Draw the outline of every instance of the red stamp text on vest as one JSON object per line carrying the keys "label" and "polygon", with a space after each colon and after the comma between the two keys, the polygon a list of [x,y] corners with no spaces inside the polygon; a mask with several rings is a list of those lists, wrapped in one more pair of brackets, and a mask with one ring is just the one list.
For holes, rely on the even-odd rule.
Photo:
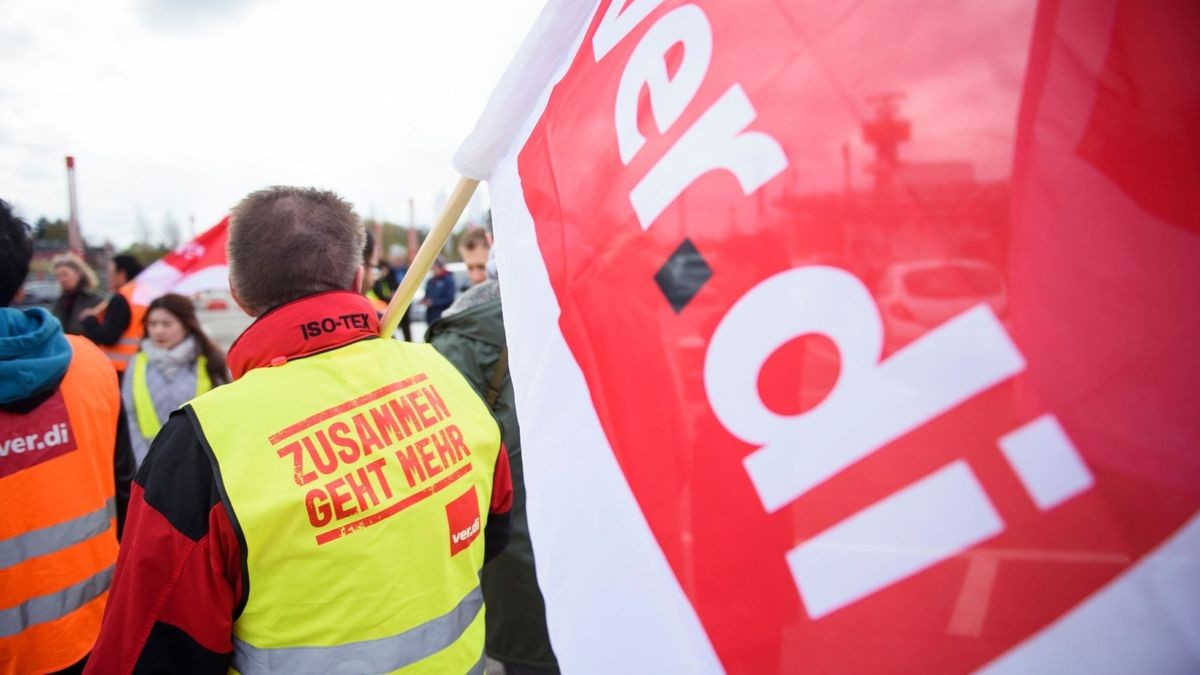
{"label": "red stamp text on vest", "polygon": [[[286,467],[298,491],[302,492],[306,518],[316,531],[315,541],[320,546],[386,519],[438,493],[469,473],[471,452],[444,399],[425,374],[419,374],[326,409],[282,429],[268,438]],[[403,475],[403,483],[395,484],[396,477]],[[399,471],[387,471],[388,466],[399,467]],[[473,535],[464,539],[468,545]]]}
{"label": "red stamp text on vest", "polygon": [[74,451],[77,447],[64,400],[61,392],[57,392],[32,411],[24,415],[0,411],[0,479]]}

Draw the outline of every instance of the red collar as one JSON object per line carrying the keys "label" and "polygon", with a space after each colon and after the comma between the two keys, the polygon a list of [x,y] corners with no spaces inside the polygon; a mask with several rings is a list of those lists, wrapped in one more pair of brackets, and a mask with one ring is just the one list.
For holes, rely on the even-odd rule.
{"label": "red collar", "polygon": [[283,365],[289,360],[326,351],[370,337],[378,336],[379,328],[378,316],[369,301],[364,296],[348,291],[329,291],[305,297],[275,308],[260,316],[235,340],[228,353],[227,362],[235,380],[254,368]]}

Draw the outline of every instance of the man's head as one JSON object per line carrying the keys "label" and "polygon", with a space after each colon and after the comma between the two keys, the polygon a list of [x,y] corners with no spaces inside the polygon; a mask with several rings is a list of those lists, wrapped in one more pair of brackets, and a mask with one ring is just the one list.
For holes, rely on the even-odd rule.
{"label": "man's head", "polygon": [[407,252],[405,248],[398,244],[392,244],[388,250],[388,260],[390,265],[394,268],[406,268],[408,263]]}
{"label": "man's head", "polygon": [[439,255],[435,259],[432,265],[432,272],[433,276],[438,277],[444,276],[448,273],[446,267],[447,263],[443,256]]}
{"label": "man's head", "polygon": [[459,250],[467,269],[467,274],[470,282],[473,286],[481,283],[487,279],[487,264],[491,243],[490,236],[484,228],[477,228],[469,231],[463,236],[459,244]]}
{"label": "man's head", "polygon": [[258,316],[273,308],[303,297],[325,291],[358,289],[366,234],[350,204],[331,192],[308,188],[276,186],[252,193],[233,208],[229,227],[228,250],[231,290],[239,305],[252,316]]}
{"label": "man's head", "polygon": [[140,274],[144,268],[142,264],[133,255],[122,254],[112,257],[108,265],[108,273],[109,285],[112,290],[116,291]]}
{"label": "man's head", "polygon": [[15,215],[7,202],[0,200],[0,307],[10,305],[21,290],[28,272],[33,251],[33,245],[29,226]]}

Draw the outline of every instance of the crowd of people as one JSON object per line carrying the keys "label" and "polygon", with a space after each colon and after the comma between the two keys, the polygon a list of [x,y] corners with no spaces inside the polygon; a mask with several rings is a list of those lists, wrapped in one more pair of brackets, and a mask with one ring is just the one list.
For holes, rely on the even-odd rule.
{"label": "crowd of people", "polygon": [[62,292],[53,313],[39,307],[16,309],[32,256],[30,229],[0,200],[0,506],[6,513],[0,529],[0,673],[93,672],[456,672],[554,673],[558,670],[549,640],[527,523],[520,443],[491,238],[483,228],[466,233],[459,244],[471,287],[461,294],[440,258],[425,288],[426,343],[413,343],[409,317],[401,322],[402,340],[378,340],[380,314],[409,268],[404,250],[379,261],[352,206],[328,191],[276,187],[250,194],[233,209],[229,232],[230,291],[237,305],[255,319],[225,354],[204,332],[189,298],[168,293],[140,307],[133,295],[141,265],[133,256],[114,255],[106,271],[109,295],[100,295],[98,277],[80,257],[67,254],[52,261]]}

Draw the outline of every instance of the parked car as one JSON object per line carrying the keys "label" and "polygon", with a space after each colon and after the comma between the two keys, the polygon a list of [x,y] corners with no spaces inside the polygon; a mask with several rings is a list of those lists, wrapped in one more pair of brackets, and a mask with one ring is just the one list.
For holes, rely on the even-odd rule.
{"label": "parked car", "polygon": [[21,300],[17,302],[16,306],[21,308],[39,306],[43,307],[48,310],[53,311],[61,293],[61,287],[55,279],[41,280],[27,280],[24,285],[24,294]]}
{"label": "parked car", "polygon": [[213,289],[211,290],[199,291],[192,294],[191,298],[195,307],[199,311],[205,311],[212,312],[238,309],[229,291],[225,289]]}
{"label": "parked car", "polygon": [[936,259],[893,263],[881,275],[877,296],[885,327],[885,340],[890,347],[898,347],[907,344],[927,331],[981,303],[987,303],[996,315],[1003,317],[1007,309],[1007,292],[1004,277],[995,267],[983,261],[968,259]]}
{"label": "parked car", "polygon": [[465,291],[471,286],[467,273],[466,263],[459,261],[447,263],[446,268],[455,278],[455,286],[459,294]]}

